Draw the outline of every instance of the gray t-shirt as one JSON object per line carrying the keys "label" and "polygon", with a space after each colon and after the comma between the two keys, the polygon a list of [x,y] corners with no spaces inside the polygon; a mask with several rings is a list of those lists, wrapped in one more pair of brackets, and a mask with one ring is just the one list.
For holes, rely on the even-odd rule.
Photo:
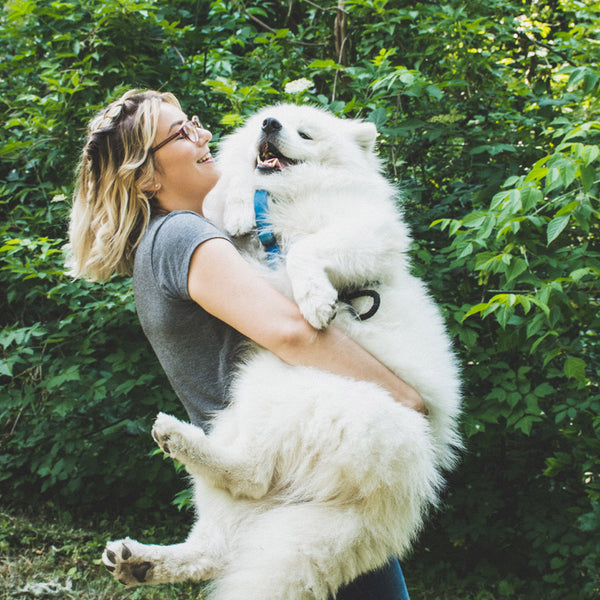
{"label": "gray t-shirt", "polygon": [[211,223],[196,213],[189,211],[177,211],[152,218],[136,252],[133,279],[134,294],[137,312],[144,332],[159,360],[175,392],[185,407],[191,422],[208,430],[211,414],[227,406],[228,387],[237,355],[244,337],[230,326],[209,314],[190,298],[187,285],[190,260],[197,247],[205,241],[215,238],[229,239]]}

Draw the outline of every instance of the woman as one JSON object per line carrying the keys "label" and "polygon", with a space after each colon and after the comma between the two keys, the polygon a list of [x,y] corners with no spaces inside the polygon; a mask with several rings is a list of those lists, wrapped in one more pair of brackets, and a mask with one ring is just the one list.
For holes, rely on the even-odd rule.
{"label": "woman", "polygon": [[[80,165],[70,225],[72,272],[92,280],[104,279],[114,273],[133,274],[136,305],[141,324],[174,389],[184,405],[192,423],[208,430],[212,413],[227,406],[227,387],[241,341],[246,337],[263,346],[289,364],[316,367],[343,376],[374,382],[390,392],[397,401],[424,413],[421,396],[334,326],[321,331],[314,330],[302,317],[296,305],[265,282],[241,256],[224,234],[202,216],[203,201],[220,177],[209,151],[210,134],[195,117],[189,122],[173,94],[131,91],[109,106],[91,121]],[[368,599],[393,600],[409,598],[396,559],[379,572],[365,575],[337,594],[339,599]]]}

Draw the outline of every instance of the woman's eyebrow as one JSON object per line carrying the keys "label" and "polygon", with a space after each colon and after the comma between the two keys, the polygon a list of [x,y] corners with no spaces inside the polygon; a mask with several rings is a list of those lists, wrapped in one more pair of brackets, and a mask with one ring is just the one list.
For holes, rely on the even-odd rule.
{"label": "woman's eyebrow", "polygon": [[173,128],[178,125],[180,125],[186,121],[182,120],[179,120],[172,123],[169,128],[168,133],[170,133]]}

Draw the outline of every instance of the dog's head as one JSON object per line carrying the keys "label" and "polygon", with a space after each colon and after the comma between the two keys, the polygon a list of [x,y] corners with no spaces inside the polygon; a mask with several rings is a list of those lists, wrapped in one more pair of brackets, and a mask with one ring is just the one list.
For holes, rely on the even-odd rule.
{"label": "dog's head", "polygon": [[374,150],[377,132],[373,123],[356,120],[338,118],[322,109],[305,105],[280,104],[262,110],[250,118],[243,127],[225,141],[223,148],[225,154],[228,147],[234,146],[239,149],[243,138],[247,160],[245,165],[263,175],[283,172],[297,165],[308,163],[328,167],[341,167],[354,170],[380,168]]}

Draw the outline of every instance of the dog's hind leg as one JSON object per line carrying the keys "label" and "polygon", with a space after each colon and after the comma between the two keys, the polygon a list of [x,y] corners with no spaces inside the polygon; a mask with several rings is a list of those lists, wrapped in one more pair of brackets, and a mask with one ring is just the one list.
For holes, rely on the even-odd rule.
{"label": "dog's hind leg", "polygon": [[214,600],[324,600],[335,595],[340,586],[351,581],[362,573],[377,568],[388,560],[388,552],[369,537],[368,527],[358,513],[351,510],[340,510],[326,506],[307,504],[274,508],[261,515],[243,534],[235,538],[229,563],[215,582]]}
{"label": "dog's hind leg", "polygon": [[108,542],[102,556],[102,560],[105,566],[117,580],[128,586],[149,585],[178,582],[188,580],[205,580],[214,578],[220,570],[220,566],[217,560],[208,553],[204,553],[192,539],[183,543],[163,546],[157,545],[146,545],[128,538],[121,540]]}
{"label": "dog's hind leg", "polygon": [[175,459],[182,463],[191,474],[209,479],[217,487],[228,490],[233,496],[257,499],[262,498],[267,492],[271,483],[271,474],[264,464],[258,466],[251,461],[252,453],[244,452],[243,448],[222,447],[214,442],[198,427],[180,421],[174,417],[161,413],[157,417],[151,433],[161,449]]}

